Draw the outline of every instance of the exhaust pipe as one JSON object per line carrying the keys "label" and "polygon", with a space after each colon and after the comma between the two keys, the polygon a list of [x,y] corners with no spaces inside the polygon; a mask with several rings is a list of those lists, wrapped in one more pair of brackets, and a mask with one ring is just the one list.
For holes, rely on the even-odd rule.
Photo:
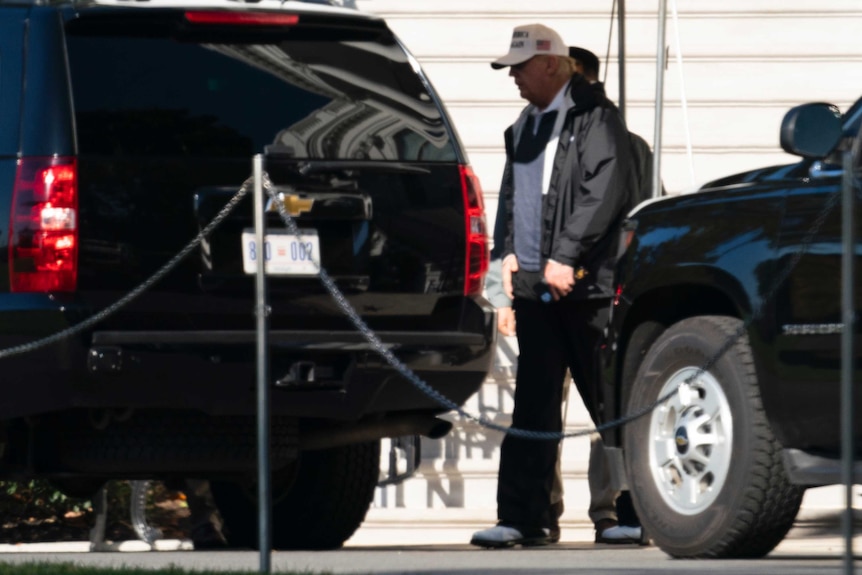
{"label": "exhaust pipe", "polygon": [[454,425],[450,422],[440,419],[432,415],[403,413],[390,415],[380,419],[362,421],[349,427],[324,428],[301,431],[299,441],[300,450],[318,450],[377,440],[387,437],[394,437],[414,435],[420,435],[434,439],[447,435]]}

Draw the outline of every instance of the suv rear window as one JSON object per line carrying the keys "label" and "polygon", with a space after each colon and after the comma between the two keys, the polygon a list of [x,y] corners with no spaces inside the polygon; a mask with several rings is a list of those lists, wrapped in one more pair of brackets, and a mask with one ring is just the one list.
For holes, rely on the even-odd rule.
{"label": "suv rear window", "polygon": [[429,161],[455,161],[455,151],[439,110],[401,48],[391,36],[358,30],[354,35],[343,27],[329,34],[318,25],[312,33],[296,33],[292,26],[279,33],[270,27],[259,33],[244,27],[238,33],[221,27],[207,28],[176,22],[183,14],[172,13],[168,25],[146,27],[133,17],[79,18],[67,23],[67,42],[76,115],[79,154],[145,156],[239,156],[263,152],[267,146],[299,159]]}

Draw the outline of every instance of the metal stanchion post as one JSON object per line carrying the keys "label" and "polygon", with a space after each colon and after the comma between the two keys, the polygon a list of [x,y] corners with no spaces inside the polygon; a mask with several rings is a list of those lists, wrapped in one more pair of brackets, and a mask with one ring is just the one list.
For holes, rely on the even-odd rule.
{"label": "metal stanchion post", "polygon": [[619,87],[618,108],[623,119],[625,122],[626,114],[626,37],[625,29],[626,7],[625,0],[618,0],[619,5],[618,14],[618,47]]}
{"label": "metal stanchion post", "polygon": [[263,155],[257,154],[253,159],[254,197],[254,217],[257,267],[256,272],[256,302],[255,307],[257,334],[257,419],[258,441],[258,487],[259,515],[258,538],[260,558],[259,573],[271,573],[271,498],[270,475],[270,424],[268,375],[268,311],[266,292],[265,265],[266,260],[264,203],[262,173]]}
{"label": "metal stanchion post", "polygon": [[664,81],[666,62],[666,26],[667,0],[659,0],[658,28],[657,33],[656,93],[655,120],[654,124],[653,165],[652,198],[659,197],[661,193],[661,165],[662,143],[662,132],[664,97]]}
{"label": "metal stanchion post", "polygon": [[852,575],[854,562],[853,541],[854,530],[853,503],[854,470],[855,466],[854,431],[854,345],[855,315],[854,280],[855,254],[855,186],[853,170],[854,148],[844,152],[843,160],[842,221],[842,315],[843,325],[841,345],[842,356],[841,385],[842,472],[842,478],[845,489],[845,511],[842,522],[845,541],[844,574]]}

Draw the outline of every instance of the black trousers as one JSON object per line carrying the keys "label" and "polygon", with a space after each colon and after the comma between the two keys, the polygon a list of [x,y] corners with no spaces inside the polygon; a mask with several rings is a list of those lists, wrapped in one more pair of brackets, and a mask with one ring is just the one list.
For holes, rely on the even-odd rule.
{"label": "black trousers", "polygon": [[[517,429],[558,432],[562,430],[562,393],[566,369],[570,370],[587,409],[594,421],[597,406],[596,351],[608,318],[610,301],[606,299],[563,300],[543,304],[535,294],[540,289],[540,275],[520,272],[514,277],[515,297],[513,306],[516,316],[516,332],[519,348],[512,426]],[[502,444],[497,496],[499,522],[528,528],[557,527],[563,508],[562,501],[553,506],[551,498],[559,441],[524,439],[507,434]]]}

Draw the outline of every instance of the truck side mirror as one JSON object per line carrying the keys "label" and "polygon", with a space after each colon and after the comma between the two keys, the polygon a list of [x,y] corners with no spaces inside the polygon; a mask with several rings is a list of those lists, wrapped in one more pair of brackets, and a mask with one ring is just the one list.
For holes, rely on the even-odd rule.
{"label": "truck side mirror", "polygon": [[786,113],[781,125],[780,138],[781,147],[789,153],[807,158],[821,159],[828,155],[836,146],[840,140],[842,132],[841,115],[839,109],[834,105],[823,103],[810,103],[794,107]]}

